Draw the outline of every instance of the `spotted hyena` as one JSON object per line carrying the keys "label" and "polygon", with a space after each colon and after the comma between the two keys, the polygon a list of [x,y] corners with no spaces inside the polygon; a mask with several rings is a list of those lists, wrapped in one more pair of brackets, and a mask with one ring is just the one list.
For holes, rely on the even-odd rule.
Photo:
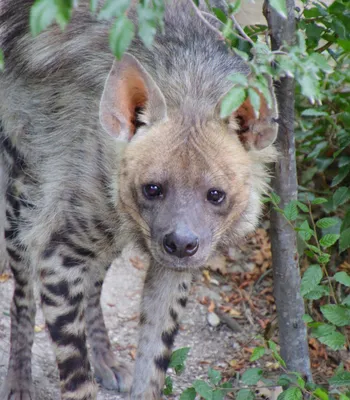
{"label": "spotted hyena", "polygon": [[[34,39],[28,32],[29,9],[33,2],[28,0],[0,0],[0,47],[5,53],[6,69],[0,76],[0,147],[5,167],[6,189],[6,212],[5,233],[10,264],[16,282],[11,310],[11,352],[7,377],[3,387],[1,400],[35,400],[31,372],[31,352],[35,309],[33,281],[39,284],[42,307],[55,352],[60,376],[61,394],[63,400],[94,400],[97,390],[91,366],[99,382],[107,388],[130,392],[131,399],[160,399],[171,350],[185,306],[193,272],[203,266],[214,253],[239,240],[256,226],[261,209],[260,198],[266,187],[266,163],[273,159],[272,143],[276,136],[275,110],[270,110],[262,97],[260,114],[257,118],[248,99],[230,118],[220,119],[220,103],[232,85],[226,76],[236,73],[250,74],[242,59],[231,53],[213,30],[195,13],[189,0],[176,0],[168,3],[165,14],[165,31],[156,35],[154,46],[148,50],[137,38],[121,61],[114,60],[108,49],[109,23],[91,16],[85,1],[80,1],[66,30],[53,26]],[[114,358],[101,312],[100,295],[105,273],[111,262],[130,240],[150,255],[151,262],[145,281],[140,314],[139,347],[132,381],[128,367]],[[88,359],[86,340],[90,343],[92,358]]]}

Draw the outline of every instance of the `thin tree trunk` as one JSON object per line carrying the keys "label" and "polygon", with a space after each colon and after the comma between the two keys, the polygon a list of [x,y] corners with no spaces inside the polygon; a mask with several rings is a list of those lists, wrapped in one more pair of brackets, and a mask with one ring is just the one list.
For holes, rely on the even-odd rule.
{"label": "thin tree trunk", "polygon": [[[279,331],[279,337],[282,357],[285,361],[288,369],[292,371],[298,371],[311,380],[310,360],[308,349],[307,332],[302,317],[304,313],[304,303],[300,293],[300,275],[296,242],[296,233],[281,213],[271,210],[271,236],[274,282],[274,294],[276,302]],[[279,128],[277,142],[277,147],[280,153],[280,157],[275,169],[275,175],[272,186],[274,191],[281,197],[280,207],[284,208],[290,201],[297,199],[297,179],[295,153],[294,120],[294,80],[290,78],[285,78],[276,83],[276,93],[279,110]],[[264,9],[264,14],[268,22],[270,33],[272,49],[276,50],[281,48],[284,43],[293,44],[295,35],[294,0],[287,0],[288,18],[284,19],[268,4],[268,0],[265,0]]]}

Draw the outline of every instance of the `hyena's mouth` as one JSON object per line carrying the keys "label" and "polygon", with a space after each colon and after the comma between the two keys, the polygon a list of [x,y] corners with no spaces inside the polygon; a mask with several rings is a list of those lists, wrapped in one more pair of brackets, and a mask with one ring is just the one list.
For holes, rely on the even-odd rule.
{"label": "hyena's mouth", "polygon": [[178,257],[174,255],[169,254],[165,251],[159,246],[152,246],[150,250],[151,256],[157,264],[161,266],[180,271],[189,270],[199,269],[203,267],[206,263],[210,256],[210,255],[205,256],[202,252],[191,256],[183,257]]}

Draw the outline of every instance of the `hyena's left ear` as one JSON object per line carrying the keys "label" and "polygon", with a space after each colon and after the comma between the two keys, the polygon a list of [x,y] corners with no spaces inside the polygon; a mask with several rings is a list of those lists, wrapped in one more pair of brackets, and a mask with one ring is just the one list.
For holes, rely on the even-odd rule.
{"label": "hyena's left ear", "polygon": [[237,130],[238,135],[242,143],[247,150],[255,149],[260,150],[272,144],[276,140],[278,128],[277,119],[277,106],[271,82],[270,87],[272,102],[271,108],[270,109],[265,98],[261,93],[257,91],[260,98],[260,104],[259,115],[257,116],[251,102],[250,98],[248,97],[239,108],[235,111],[230,119],[231,119],[234,125],[238,125]]}
{"label": "hyena's left ear", "polygon": [[160,90],[152,78],[135,58],[129,54],[125,54],[121,61],[114,61],[112,68],[106,80],[100,104],[100,109],[99,113],[101,125],[107,133],[119,139],[127,141],[131,140],[136,130],[138,113],[142,113],[142,122],[150,125],[166,118],[167,114],[166,105],[164,97]]}

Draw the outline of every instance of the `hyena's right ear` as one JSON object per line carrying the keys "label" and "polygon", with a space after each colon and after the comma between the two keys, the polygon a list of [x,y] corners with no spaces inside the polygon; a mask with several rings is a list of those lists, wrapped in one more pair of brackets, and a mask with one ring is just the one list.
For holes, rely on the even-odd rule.
{"label": "hyena's right ear", "polygon": [[121,140],[130,141],[136,131],[137,113],[141,111],[143,116],[143,122],[150,125],[166,118],[167,114],[166,105],[164,97],[160,90],[152,78],[135,58],[129,54],[125,54],[120,62],[115,60],[108,76],[106,80],[100,104],[99,116],[101,125],[107,133]]}

